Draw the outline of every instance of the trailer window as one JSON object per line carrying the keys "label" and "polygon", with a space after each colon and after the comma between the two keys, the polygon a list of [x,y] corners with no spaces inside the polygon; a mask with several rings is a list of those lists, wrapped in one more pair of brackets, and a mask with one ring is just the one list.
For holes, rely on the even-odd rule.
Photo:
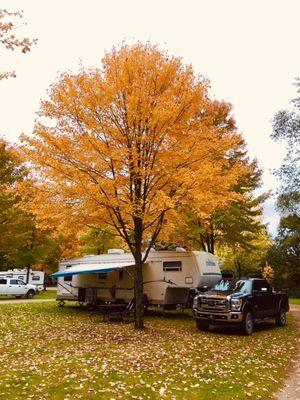
{"label": "trailer window", "polygon": [[72,280],[72,276],[65,276],[64,278],[64,282],[71,282]]}
{"label": "trailer window", "polygon": [[107,276],[107,273],[99,273],[98,275],[98,279],[102,280],[106,280]]}
{"label": "trailer window", "polygon": [[39,281],[40,280],[40,276],[32,276],[32,281]]}
{"label": "trailer window", "polygon": [[0,279],[0,285],[6,285],[7,284],[7,280],[5,279]]}
{"label": "trailer window", "polygon": [[178,271],[178,272],[182,271],[182,262],[180,261],[166,261],[168,262],[163,262],[163,271],[166,272],[173,272]]}
{"label": "trailer window", "polygon": [[124,271],[123,270],[119,270],[119,280],[123,280],[124,278]]}

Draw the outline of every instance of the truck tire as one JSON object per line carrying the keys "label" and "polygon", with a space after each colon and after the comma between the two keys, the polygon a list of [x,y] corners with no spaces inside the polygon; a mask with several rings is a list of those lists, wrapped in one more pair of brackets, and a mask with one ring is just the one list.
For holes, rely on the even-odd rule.
{"label": "truck tire", "polygon": [[250,336],[253,332],[254,326],[254,319],[252,314],[250,311],[246,311],[244,314],[244,315],[241,327],[242,331],[243,334],[246,335]]}
{"label": "truck tire", "polygon": [[32,299],[34,297],[35,293],[36,292],[32,289],[28,291],[26,295],[26,296],[28,299]]}
{"label": "truck tire", "polygon": [[280,307],[275,319],[276,325],[281,327],[286,325],[286,310],[282,307]]}
{"label": "truck tire", "polygon": [[196,324],[197,328],[201,331],[208,331],[209,329],[209,324],[207,322],[198,320],[197,318],[196,320]]}

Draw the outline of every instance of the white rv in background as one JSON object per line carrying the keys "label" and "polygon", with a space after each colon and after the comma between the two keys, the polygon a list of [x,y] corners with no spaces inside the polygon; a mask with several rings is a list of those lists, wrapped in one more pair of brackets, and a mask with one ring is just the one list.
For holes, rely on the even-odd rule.
{"label": "white rv in background", "polygon": [[29,279],[27,283],[27,273],[28,273],[27,269],[11,269],[13,270],[1,271],[0,272],[0,277],[3,278],[10,278],[20,280],[27,284],[34,285],[36,291],[40,291],[44,290],[44,279],[45,275],[43,271],[34,271],[30,269],[29,274]]}
{"label": "white rv in background", "polygon": [[[65,300],[73,300],[84,303],[119,302],[129,302],[134,296],[133,286],[134,282],[134,259],[131,254],[117,249],[112,249],[106,254],[91,256],[61,261],[58,272],[51,276],[58,279],[57,299],[63,306]],[[144,295],[148,305],[158,305],[171,308],[177,305],[183,305],[187,303],[190,290],[206,286],[210,287],[220,280],[222,276],[216,257],[209,253],[197,251],[188,252],[178,247],[175,251],[157,251],[151,250],[143,267]]]}

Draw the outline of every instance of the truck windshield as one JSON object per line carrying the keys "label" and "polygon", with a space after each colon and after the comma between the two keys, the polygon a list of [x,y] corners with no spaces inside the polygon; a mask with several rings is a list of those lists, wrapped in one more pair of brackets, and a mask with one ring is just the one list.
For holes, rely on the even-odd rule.
{"label": "truck windshield", "polygon": [[232,280],[222,280],[216,284],[213,288],[212,291],[230,292],[234,292],[251,293],[252,289],[252,281],[248,280],[240,280],[236,281]]}

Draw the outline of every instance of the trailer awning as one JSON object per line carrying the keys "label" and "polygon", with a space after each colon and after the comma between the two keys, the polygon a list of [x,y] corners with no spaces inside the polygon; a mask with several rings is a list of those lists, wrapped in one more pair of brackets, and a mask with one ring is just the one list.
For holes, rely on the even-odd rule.
{"label": "trailer awning", "polygon": [[59,271],[48,276],[52,277],[50,278],[55,278],[69,276],[86,274],[101,273],[107,273],[120,269],[134,265],[134,262],[129,262],[125,263],[109,263],[87,264],[78,264],[68,268],[62,271]]}

